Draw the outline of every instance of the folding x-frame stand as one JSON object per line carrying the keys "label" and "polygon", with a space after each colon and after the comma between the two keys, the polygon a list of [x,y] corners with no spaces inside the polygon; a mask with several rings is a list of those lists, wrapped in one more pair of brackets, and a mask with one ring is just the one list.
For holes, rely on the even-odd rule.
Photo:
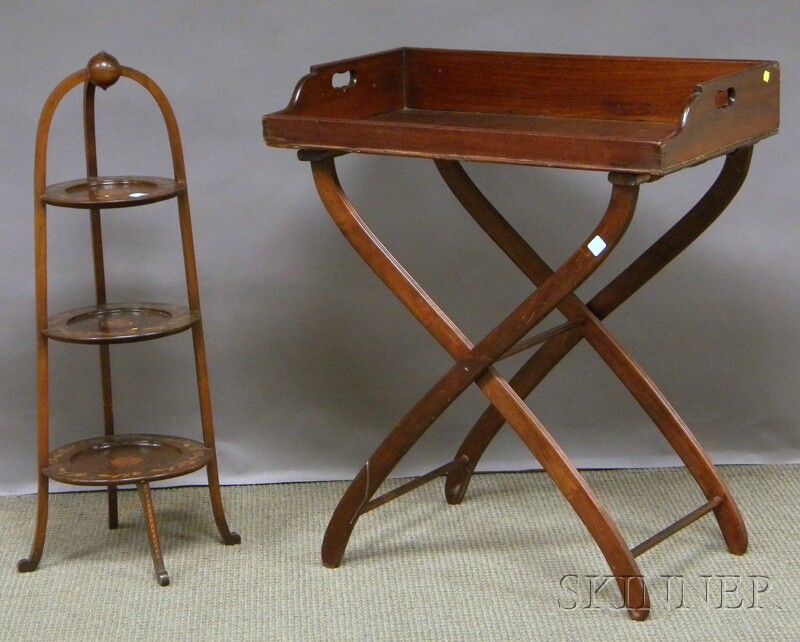
{"label": "folding x-frame stand", "polygon": [[[646,174],[610,173],[611,195],[608,208],[594,231],[556,271],[552,270],[479,191],[457,161],[434,160],[448,187],[475,221],[537,288],[516,310],[475,345],[470,341],[393,257],[361,219],[339,184],[334,161],[335,153],[300,151],[300,158],[311,162],[315,183],[322,200],[337,226],[361,257],[456,362],[452,367],[414,406],[384,440],[351,483],[332,516],[321,548],[324,565],[336,568],[341,562],[350,536],[360,516],[434,479],[446,475],[446,500],[455,505],[462,500],[479,459],[502,425],[507,422],[517,433],[577,513],[603,553],[615,577],[631,619],[645,619],[649,612],[648,590],[635,558],[681,529],[713,510],[730,553],[743,554],[749,545],[745,525],[729,489],[707,455],[684,422],[637,363],[601,322],[689,245],[722,213],[745,181],[753,147],[747,145],[729,153],[718,178],[698,203],[675,225],[586,304],[573,293],[611,253],[632,220],[640,185],[652,179]],[[635,547],[629,547],[613,521],[568,457],[523,400],[579,341],[585,340],[601,357],[654,422],[691,473],[708,502]],[[384,495],[372,498],[396,465],[445,409],[474,382],[491,403],[467,436],[452,461]],[[538,344],[539,348],[511,379],[505,380],[493,366],[501,359]],[[567,319],[563,325],[534,337],[523,338],[555,309]]]}

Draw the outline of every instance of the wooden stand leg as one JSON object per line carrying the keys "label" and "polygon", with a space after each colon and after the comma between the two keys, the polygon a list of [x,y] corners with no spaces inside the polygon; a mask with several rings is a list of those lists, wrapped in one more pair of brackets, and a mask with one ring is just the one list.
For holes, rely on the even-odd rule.
{"label": "wooden stand leg", "polygon": [[[101,378],[103,397],[105,435],[113,435],[115,431],[114,426],[113,403],[111,383],[110,356],[109,346],[105,345],[100,345],[100,360]],[[116,485],[110,485],[107,487],[108,511],[108,524],[110,529],[117,529],[119,524],[118,515],[118,498]]]}
{"label": "wooden stand leg", "polygon": [[407,414],[375,451],[353,480],[337,506],[331,518],[324,537],[321,552],[323,564],[327,567],[334,568],[340,566],[348,542],[357,521],[367,508],[373,496],[399,462],[439,416],[472,382],[475,377],[458,366],[454,366]]}
{"label": "wooden stand leg", "polygon": [[647,618],[650,608],[648,592],[641,572],[627,544],[609,515],[571,461],[519,396],[514,393],[509,384],[498,376],[485,377],[477,382],[491,402],[503,415],[546,471],[580,518],[600,549],[617,581],[619,589],[631,619],[640,620]]}
{"label": "wooden stand leg", "polygon": [[140,482],[137,485],[143,509],[151,551],[155,573],[159,585],[164,586],[168,586],[170,582],[169,575],[164,565],[157,525],[150,487],[147,482]]}
{"label": "wooden stand leg", "polygon": [[114,529],[118,528],[118,502],[117,489],[114,485],[107,488],[108,500],[108,519],[109,529]]}
{"label": "wooden stand leg", "polygon": [[192,328],[196,364],[204,443],[212,452],[211,458],[206,466],[208,485],[214,519],[223,542],[227,545],[241,544],[241,538],[239,534],[230,530],[226,518],[222,500],[217,461],[216,443],[211,409],[210,390],[208,378],[206,357],[201,321]]}
{"label": "wooden stand leg", "polygon": [[239,533],[230,530],[225,517],[218,474],[218,469],[216,461],[216,452],[206,467],[207,472],[208,484],[213,513],[218,530],[224,544],[229,545],[241,544],[241,537]]}
{"label": "wooden stand leg", "polygon": [[586,338],[653,421],[679,456],[709,501],[718,496],[722,501],[714,512],[729,551],[735,554],[745,554],[748,544],[747,530],[741,514],[727,486],[709,457],[686,425],[659,390],[635,362],[597,320],[591,320],[585,327]]}
{"label": "wooden stand leg", "polygon": [[30,555],[26,558],[20,559],[17,565],[18,571],[22,573],[35,571],[38,566],[42,556],[45,542],[48,516],[49,492],[49,479],[40,473],[38,485],[38,503],[37,518],[34,539]]}
{"label": "wooden stand leg", "polygon": [[[17,567],[19,572],[31,572],[37,569],[43,553],[46,535],[49,504],[49,479],[42,473],[49,461],[49,355],[47,339],[39,332],[37,343],[37,395],[38,399],[37,412],[37,445],[38,483],[37,496],[38,506],[34,539],[29,557],[19,561]],[[37,234],[41,234],[46,239],[46,223],[42,207],[37,212]],[[42,328],[46,320],[46,308],[37,302],[37,327]],[[41,255],[37,255],[37,290],[40,294],[42,285]]]}
{"label": "wooden stand leg", "polygon": [[[239,534],[230,530],[225,515],[220,486],[217,461],[216,441],[213,420],[207,359],[203,331],[202,320],[198,320],[192,328],[192,335],[201,419],[204,441],[204,445],[213,453],[206,467],[210,497],[214,519],[223,542],[227,545],[239,544],[242,540]],[[180,226],[188,296],[190,308],[200,314],[200,300],[188,196],[184,191],[178,198]]]}
{"label": "wooden stand leg", "polygon": [[[87,81],[84,86],[84,136],[87,177],[97,177],[98,173],[95,121],[95,85]],[[96,300],[98,304],[107,304],[101,213],[101,209],[93,208],[90,211],[90,219]],[[115,431],[114,426],[113,399],[111,378],[110,349],[108,345],[99,345],[99,352],[104,418],[104,435],[113,435]],[[118,510],[117,487],[110,484],[107,488],[108,498],[108,523],[110,529],[116,529],[118,525]]]}

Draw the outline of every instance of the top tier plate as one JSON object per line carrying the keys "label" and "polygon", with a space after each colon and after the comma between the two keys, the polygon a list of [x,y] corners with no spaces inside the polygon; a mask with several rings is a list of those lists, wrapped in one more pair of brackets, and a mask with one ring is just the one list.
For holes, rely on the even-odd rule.
{"label": "top tier plate", "polygon": [[122,207],[152,203],[172,198],[184,190],[185,186],[173,179],[147,176],[110,176],[79,179],[55,184],[48,186],[42,197],[45,202],[51,205],[76,208],[109,208]]}
{"label": "top tier plate", "polygon": [[436,50],[404,48],[315,66],[299,82],[287,109],[263,116],[265,142],[277,147],[509,163],[663,175],[752,144],[778,131],[780,65],[771,61],[615,57]]}

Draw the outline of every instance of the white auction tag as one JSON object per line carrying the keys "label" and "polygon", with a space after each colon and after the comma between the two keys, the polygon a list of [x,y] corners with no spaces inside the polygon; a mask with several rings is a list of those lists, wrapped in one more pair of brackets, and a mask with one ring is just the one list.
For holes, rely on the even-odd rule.
{"label": "white auction tag", "polygon": [[598,256],[606,249],[607,245],[603,239],[598,235],[593,238],[589,243],[587,247],[592,253],[594,256]]}

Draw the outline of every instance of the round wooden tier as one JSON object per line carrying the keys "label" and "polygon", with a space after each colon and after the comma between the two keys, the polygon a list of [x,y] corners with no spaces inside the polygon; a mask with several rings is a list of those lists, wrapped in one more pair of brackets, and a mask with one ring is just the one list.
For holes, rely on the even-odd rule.
{"label": "round wooden tier", "polygon": [[110,208],[132,206],[157,202],[174,197],[185,189],[185,185],[173,179],[147,176],[111,176],[80,179],[54,184],[47,187],[42,197],[45,202],[52,205],[75,208]]}
{"label": "round wooden tier", "polygon": [[44,334],[54,340],[75,343],[91,343],[89,344],[131,342],[152,339],[181,332],[192,326],[199,318],[199,314],[184,306],[160,303],[112,303],[85,307],[66,311],[48,319],[48,326]]}
{"label": "round wooden tier", "polygon": [[117,485],[172,478],[194,472],[207,464],[211,457],[211,451],[201,443],[190,439],[160,435],[138,434],[104,436],[72,443],[50,453],[49,466],[42,471],[47,477],[60,482],[76,485]]}

